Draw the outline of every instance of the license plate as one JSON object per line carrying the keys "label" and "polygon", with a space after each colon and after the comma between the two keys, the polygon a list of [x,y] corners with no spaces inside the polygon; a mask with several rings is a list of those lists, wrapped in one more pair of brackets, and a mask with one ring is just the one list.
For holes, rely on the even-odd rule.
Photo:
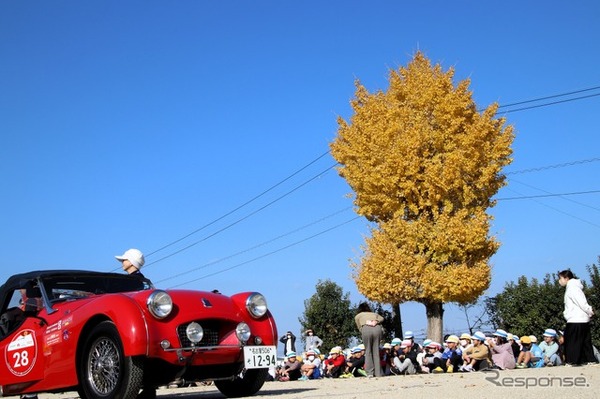
{"label": "license plate", "polygon": [[247,369],[266,368],[275,367],[277,358],[276,353],[276,346],[244,346],[244,358],[245,368]]}

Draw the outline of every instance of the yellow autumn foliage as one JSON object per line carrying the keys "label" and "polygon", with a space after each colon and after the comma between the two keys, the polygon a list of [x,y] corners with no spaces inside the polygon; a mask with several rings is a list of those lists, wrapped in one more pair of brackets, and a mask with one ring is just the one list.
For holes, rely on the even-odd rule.
{"label": "yellow autumn foliage", "polygon": [[362,260],[353,264],[358,290],[371,300],[387,303],[398,303],[407,301],[434,302],[468,302],[474,300],[490,285],[489,259],[497,250],[499,245],[489,234],[491,217],[485,211],[494,205],[492,198],[505,183],[501,170],[511,162],[513,129],[504,119],[496,117],[497,103],[482,111],[478,111],[469,88],[469,79],[453,84],[454,69],[444,71],[440,65],[433,65],[421,52],[417,52],[411,62],[405,67],[390,71],[388,90],[371,93],[357,81],[355,96],[351,103],[354,112],[349,121],[339,118],[337,136],[330,146],[332,155],[340,163],[339,172],[354,190],[356,211],[377,224],[367,239]]}

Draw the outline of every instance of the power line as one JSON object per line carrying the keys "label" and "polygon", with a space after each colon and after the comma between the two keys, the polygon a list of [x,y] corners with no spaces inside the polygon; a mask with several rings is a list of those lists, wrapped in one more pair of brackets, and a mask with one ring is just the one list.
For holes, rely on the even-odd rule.
{"label": "power line", "polygon": [[[600,212],[600,208],[596,207],[577,201],[574,200],[570,198],[564,197],[563,199],[581,206],[586,207]],[[509,181],[514,182],[523,185],[536,190],[547,193],[547,194],[551,194],[553,193],[547,191],[531,185],[517,180],[512,179]]]}
{"label": "power line", "polygon": [[592,194],[600,193],[600,190],[591,190],[593,191],[575,192],[565,193],[553,194],[535,195],[529,196],[511,197],[501,198],[495,199],[498,201],[519,200],[524,199],[531,199],[540,198],[555,197],[575,195],[579,195]]}
{"label": "power line", "polygon": [[[147,254],[148,258],[149,257],[167,248],[172,246],[201,231],[248,205],[266,194],[301,172],[331,152],[328,150],[306,165],[266,190],[230,211],[199,228]],[[528,100],[501,105],[497,108],[502,108],[560,97],[584,92],[599,89],[600,86],[597,86],[575,91],[542,97],[535,99]],[[273,201],[265,206],[247,216],[208,236],[171,254],[157,260],[147,265],[161,261],[177,254],[229,228],[271,205],[277,201]],[[600,93],[586,96],[582,96],[570,99],[543,104],[511,110],[505,111],[506,113],[547,106],[596,96],[600,95]],[[591,160],[577,161],[573,163],[551,166],[537,169],[541,170],[572,165],[579,163],[592,162],[599,160],[596,158]],[[526,173],[533,170],[508,172],[507,174]],[[295,189],[278,199],[281,199],[295,190]],[[330,169],[339,163],[335,163]]]}
{"label": "power line", "polygon": [[277,198],[247,215],[212,233],[199,240],[165,256],[147,264],[146,267],[152,265],[169,258],[186,250],[234,226],[256,214],[298,190],[315,179],[319,178],[337,165],[337,162],[318,174]]}
{"label": "power line", "polygon": [[497,109],[503,108],[535,102],[536,102],[553,98],[563,97],[564,96],[576,94],[589,91],[600,89],[600,86],[592,87],[575,91],[568,92],[539,98],[522,101],[501,105]]}
{"label": "power line", "polygon": [[329,150],[316,158],[298,170],[294,172],[290,175],[254,197],[247,201],[230,211],[197,229],[180,238],[169,243],[147,254],[148,257],[169,247],[184,240],[185,239],[199,232],[221,220],[253,202],[287,181],[301,172],[325,156],[329,154]]}
{"label": "power line", "polygon": [[[538,203],[538,204],[553,210],[559,213],[563,214],[572,218],[593,226],[595,227],[599,227],[600,229],[600,225],[594,223],[586,219],[581,218],[577,216],[573,215],[569,213],[556,208],[545,203],[537,200],[535,196],[531,196],[530,198],[532,198],[534,202]],[[520,197],[514,199],[529,198],[528,197]],[[519,193],[518,192],[514,190],[510,190],[517,193]]]}
{"label": "power line", "polygon": [[600,158],[591,158],[589,159],[579,160],[566,163],[557,164],[534,168],[519,170],[510,172],[506,172],[505,175],[523,174],[526,173],[542,171],[544,170],[560,168],[570,166],[600,161]]}
{"label": "power line", "polygon": [[505,114],[509,113],[538,108],[569,102],[593,97],[600,96],[600,92],[595,94],[588,95],[586,96],[582,96],[574,98],[564,100],[556,101],[548,103],[536,105],[514,109],[501,112]]}
{"label": "power line", "polygon": [[288,249],[295,246],[307,241],[336,229],[353,221],[360,218],[362,216],[356,216],[346,221],[327,229],[313,235],[280,248],[257,257],[224,269],[203,276],[195,279],[184,281],[186,282],[169,287],[170,288],[174,288],[190,283],[210,277],[242,266],[256,261]]}
{"label": "power line", "polygon": [[274,242],[283,238],[289,236],[307,228],[313,226],[350,209],[353,207],[350,206],[337,211],[333,213],[288,232],[258,244],[246,249],[225,257],[216,260],[203,265],[181,273],[167,277],[167,278],[157,281],[158,284],[187,274],[193,272],[212,266],[253,250]]}

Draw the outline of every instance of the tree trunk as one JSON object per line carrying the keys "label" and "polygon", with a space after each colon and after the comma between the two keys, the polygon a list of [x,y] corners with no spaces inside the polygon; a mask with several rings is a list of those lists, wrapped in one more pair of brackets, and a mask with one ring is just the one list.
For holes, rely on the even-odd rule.
{"label": "tree trunk", "polygon": [[437,342],[443,342],[443,313],[444,311],[442,302],[425,302],[427,321],[428,322],[427,329],[427,338],[431,339]]}
{"label": "tree trunk", "polygon": [[399,337],[397,338],[403,339],[402,326],[402,320],[401,315],[400,304],[398,303],[394,303],[396,304],[392,304],[392,309],[394,332],[394,337]]}

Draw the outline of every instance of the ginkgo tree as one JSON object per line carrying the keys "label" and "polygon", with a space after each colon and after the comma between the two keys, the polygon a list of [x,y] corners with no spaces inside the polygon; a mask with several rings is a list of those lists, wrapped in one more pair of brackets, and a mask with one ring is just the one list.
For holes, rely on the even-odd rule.
{"label": "ginkgo tree", "polygon": [[393,304],[415,301],[425,304],[428,323],[428,337],[440,340],[443,332],[443,304],[450,302],[467,303],[475,300],[489,287],[491,276],[489,260],[499,247],[499,242],[489,233],[492,216],[486,212],[495,204],[493,197],[506,182],[501,170],[512,161],[513,128],[504,118],[496,116],[498,106],[495,102],[479,112],[469,89],[469,79],[454,83],[454,68],[444,70],[439,64],[433,65],[422,52],[417,52],[407,66],[389,71],[389,88],[371,93],[357,80],[355,96],[351,101],[353,112],[348,121],[338,117],[338,132],[330,147],[332,155],[340,164],[338,171],[353,189],[356,212],[373,222],[371,234],[366,240],[361,258],[351,261],[358,290],[370,300]]}

